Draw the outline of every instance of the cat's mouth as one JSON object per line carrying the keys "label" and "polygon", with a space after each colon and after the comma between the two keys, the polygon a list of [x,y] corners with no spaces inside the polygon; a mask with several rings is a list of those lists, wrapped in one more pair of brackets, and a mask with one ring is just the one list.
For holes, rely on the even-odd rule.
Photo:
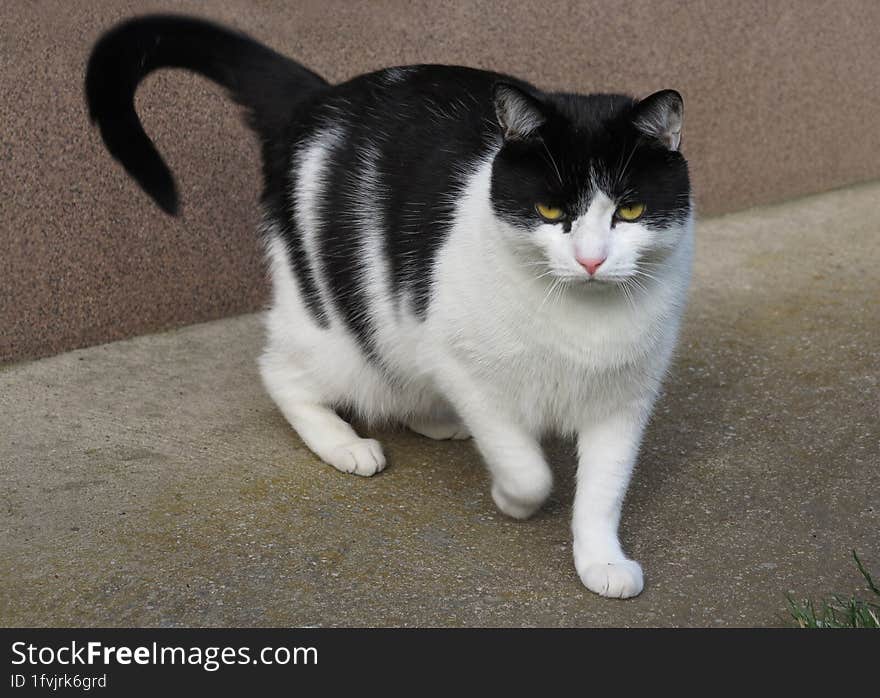
{"label": "cat's mouth", "polygon": [[562,274],[554,276],[550,283],[551,287],[568,289],[572,291],[590,294],[600,294],[612,292],[626,293],[630,285],[625,277],[605,278],[572,274]]}
{"label": "cat's mouth", "polygon": [[567,285],[578,286],[582,286],[586,288],[606,288],[626,284],[630,277],[621,276],[605,277],[590,275],[566,273],[554,275],[556,281]]}

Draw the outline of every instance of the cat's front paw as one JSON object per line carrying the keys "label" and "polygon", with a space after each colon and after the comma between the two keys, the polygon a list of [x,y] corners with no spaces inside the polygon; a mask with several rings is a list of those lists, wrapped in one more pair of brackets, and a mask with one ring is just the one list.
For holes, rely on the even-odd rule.
{"label": "cat's front paw", "polygon": [[462,422],[454,419],[440,420],[415,419],[407,423],[407,427],[412,431],[419,434],[435,440],[462,440],[471,438],[471,434]]}
{"label": "cat's front paw", "polygon": [[381,446],[376,440],[362,438],[352,442],[335,447],[326,455],[325,460],[340,471],[365,476],[371,476],[385,468],[386,462]]}
{"label": "cat's front paw", "polygon": [[492,498],[499,510],[508,516],[517,519],[527,519],[536,513],[548,498],[552,487],[552,476],[548,468],[537,468],[528,474],[520,474],[516,477],[496,478],[493,482],[491,490]]}
{"label": "cat's front paw", "polygon": [[640,565],[636,561],[625,559],[611,561],[601,561],[589,560],[576,562],[577,571],[584,585],[590,590],[602,596],[612,598],[628,598],[636,596],[642,591],[644,584],[643,573]]}
{"label": "cat's front paw", "polygon": [[506,494],[496,484],[492,486],[491,493],[493,500],[500,511],[510,517],[517,519],[526,519],[531,517],[540,507],[543,501],[535,501],[521,500],[510,496]]}

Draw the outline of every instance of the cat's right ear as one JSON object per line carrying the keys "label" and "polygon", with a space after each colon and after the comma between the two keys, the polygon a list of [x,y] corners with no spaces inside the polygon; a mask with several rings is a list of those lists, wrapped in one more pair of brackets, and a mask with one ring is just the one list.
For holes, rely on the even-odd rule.
{"label": "cat's right ear", "polygon": [[493,86],[493,99],[496,116],[504,141],[520,141],[529,139],[547,119],[542,103],[536,98],[510,83],[498,82]]}

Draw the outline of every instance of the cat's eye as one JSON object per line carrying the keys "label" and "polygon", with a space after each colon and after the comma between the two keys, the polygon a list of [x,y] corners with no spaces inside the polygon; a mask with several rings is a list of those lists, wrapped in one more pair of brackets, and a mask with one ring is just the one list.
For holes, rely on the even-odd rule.
{"label": "cat's eye", "polygon": [[538,203],[535,207],[537,211],[541,216],[541,217],[550,222],[559,222],[564,216],[564,212],[561,208]]}
{"label": "cat's eye", "polygon": [[638,220],[644,214],[646,206],[642,203],[631,204],[631,205],[618,207],[614,215],[619,219],[626,222],[632,222]]}

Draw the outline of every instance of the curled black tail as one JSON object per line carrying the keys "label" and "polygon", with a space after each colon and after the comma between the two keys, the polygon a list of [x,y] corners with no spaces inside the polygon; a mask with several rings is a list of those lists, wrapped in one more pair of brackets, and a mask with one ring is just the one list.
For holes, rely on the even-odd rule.
{"label": "curled black tail", "polygon": [[295,105],[308,94],[327,85],[326,81],[306,68],[241,34],[205,21],[186,17],[157,15],[137,18],[121,23],[102,36],[95,46],[88,62],[85,89],[91,120],[98,125],[106,147],[113,156],[165,212],[175,216],[178,209],[178,197],[172,174],[144,130],[134,108],[134,95],[141,80],[152,71],[167,67],[185,68],[205,76],[226,87],[233,99],[247,109],[249,124],[262,139],[266,159],[270,150],[282,137]]}

